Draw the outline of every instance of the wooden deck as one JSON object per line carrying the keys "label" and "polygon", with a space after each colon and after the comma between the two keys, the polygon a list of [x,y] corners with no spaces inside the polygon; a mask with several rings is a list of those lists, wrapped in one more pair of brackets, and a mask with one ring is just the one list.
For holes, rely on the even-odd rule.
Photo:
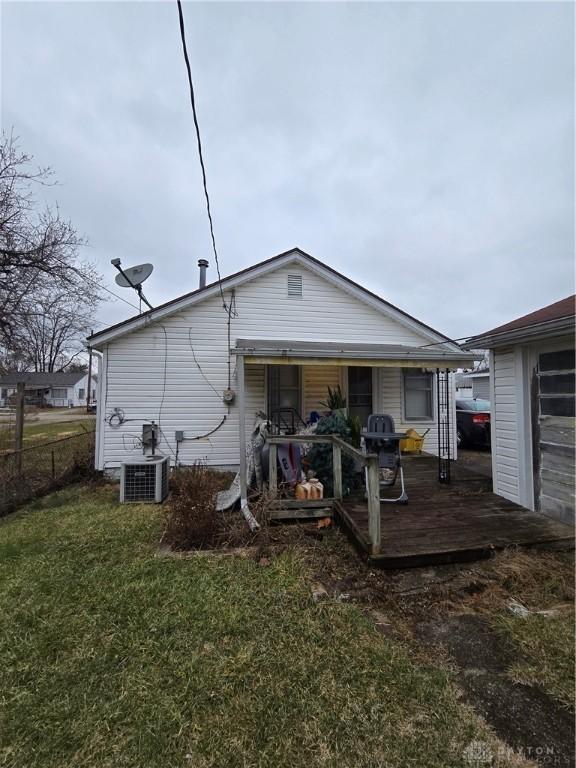
{"label": "wooden deck", "polygon": [[[437,464],[433,456],[403,458],[406,486],[410,501],[406,505],[382,503],[380,515],[381,525],[381,545],[379,554],[371,554],[368,525],[368,506],[364,500],[349,498],[335,504],[336,514],[357,545],[373,561],[386,568],[396,568],[479,559],[488,556],[494,550],[516,545],[528,546],[569,547],[574,543],[574,528],[530,511],[491,492],[491,479],[457,462],[453,465],[451,485],[444,485],[437,483]],[[389,491],[397,491],[398,484]]]}

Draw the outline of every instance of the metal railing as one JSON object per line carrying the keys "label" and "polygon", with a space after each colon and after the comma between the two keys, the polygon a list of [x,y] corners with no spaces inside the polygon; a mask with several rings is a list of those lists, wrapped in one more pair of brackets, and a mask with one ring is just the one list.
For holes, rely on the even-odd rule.
{"label": "metal railing", "polygon": [[320,500],[278,499],[275,504],[277,508],[287,510],[298,508],[305,509],[331,506],[342,512],[343,491],[342,474],[342,453],[346,453],[360,463],[363,469],[367,467],[367,499],[370,548],[372,556],[380,552],[381,538],[380,511],[380,484],[378,455],[360,451],[344,441],[337,435],[291,435],[289,436],[270,436],[267,440],[269,447],[269,487],[271,495],[276,495],[278,491],[278,445],[293,443],[306,444],[314,443],[332,444],[332,466],[334,495]]}

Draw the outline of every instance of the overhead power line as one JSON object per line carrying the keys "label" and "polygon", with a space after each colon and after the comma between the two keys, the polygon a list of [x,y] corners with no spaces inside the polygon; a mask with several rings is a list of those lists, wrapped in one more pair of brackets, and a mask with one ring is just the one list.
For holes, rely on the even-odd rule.
{"label": "overhead power line", "polygon": [[228,311],[221,283],[221,277],[219,263],[209,196],[205,166],[203,157],[202,144],[196,108],[194,89],[189,58],[187,50],[184,21],[181,0],[177,0],[179,19],[180,32],[184,57],[187,73],[192,111],[197,141],[198,152],[202,174],[203,186],[212,243],[216,266],[221,297],[224,309]]}

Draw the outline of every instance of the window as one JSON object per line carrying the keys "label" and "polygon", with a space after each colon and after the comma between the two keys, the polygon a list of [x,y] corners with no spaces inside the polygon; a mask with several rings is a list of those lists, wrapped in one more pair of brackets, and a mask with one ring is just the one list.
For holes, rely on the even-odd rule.
{"label": "window", "polygon": [[66,399],[67,397],[67,389],[65,388],[53,388],[52,391],[52,399]]}
{"label": "window", "polygon": [[287,409],[294,409],[299,415],[301,411],[301,391],[300,370],[299,366],[291,365],[270,365],[268,368],[268,408],[269,416],[271,419],[275,410],[289,408]]}
{"label": "window", "polygon": [[406,369],[404,372],[404,416],[406,420],[433,420],[433,374],[424,372],[420,369]]}
{"label": "window", "polygon": [[367,425],[368,418],[373,411],[372,382],[373,371],[371,367],[355,367],[348,367],[348,415],[359,417],[362,427]]}
{"label": "window", "polygon": [[82,388],[81,387],[78,391],[78,398],[81,400],[85,399],[85,390]]}
{"label": "window", "polygon": [[302,275],[289,274],[287,278],[287,291],[289,297],[302,297],[303,293],[302,282]]}
{"label": "window", "polygon": [[547,416],[574,417],[576,412],[575,389],[575,353],[573,349],[564,350],[539,354],[539,368],[540,407],[540,416]]}

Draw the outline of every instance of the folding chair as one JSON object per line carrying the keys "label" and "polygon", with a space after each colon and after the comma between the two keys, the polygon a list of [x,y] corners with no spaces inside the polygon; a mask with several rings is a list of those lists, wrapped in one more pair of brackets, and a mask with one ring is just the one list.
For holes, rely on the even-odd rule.
{"label": "folding chair", "polygon": [[[397,498],[388,498],[380,497],[380,502],[407,503],[408,497],[405,488],[403,470],[401,462],[400,440],[404,438],[405,434],[396,432],[392,416],[385,414],[371,414],[368,418],[366,434],[364,434],[365,448],[367,453],[376,453],[379,459],[378,463],[381,471],[380,488],[394,486],[400,473],[401,493]],[[366,469],[366,486],[368,490],[368,478]],[[386,475],[382,479],[382,474]]]}

